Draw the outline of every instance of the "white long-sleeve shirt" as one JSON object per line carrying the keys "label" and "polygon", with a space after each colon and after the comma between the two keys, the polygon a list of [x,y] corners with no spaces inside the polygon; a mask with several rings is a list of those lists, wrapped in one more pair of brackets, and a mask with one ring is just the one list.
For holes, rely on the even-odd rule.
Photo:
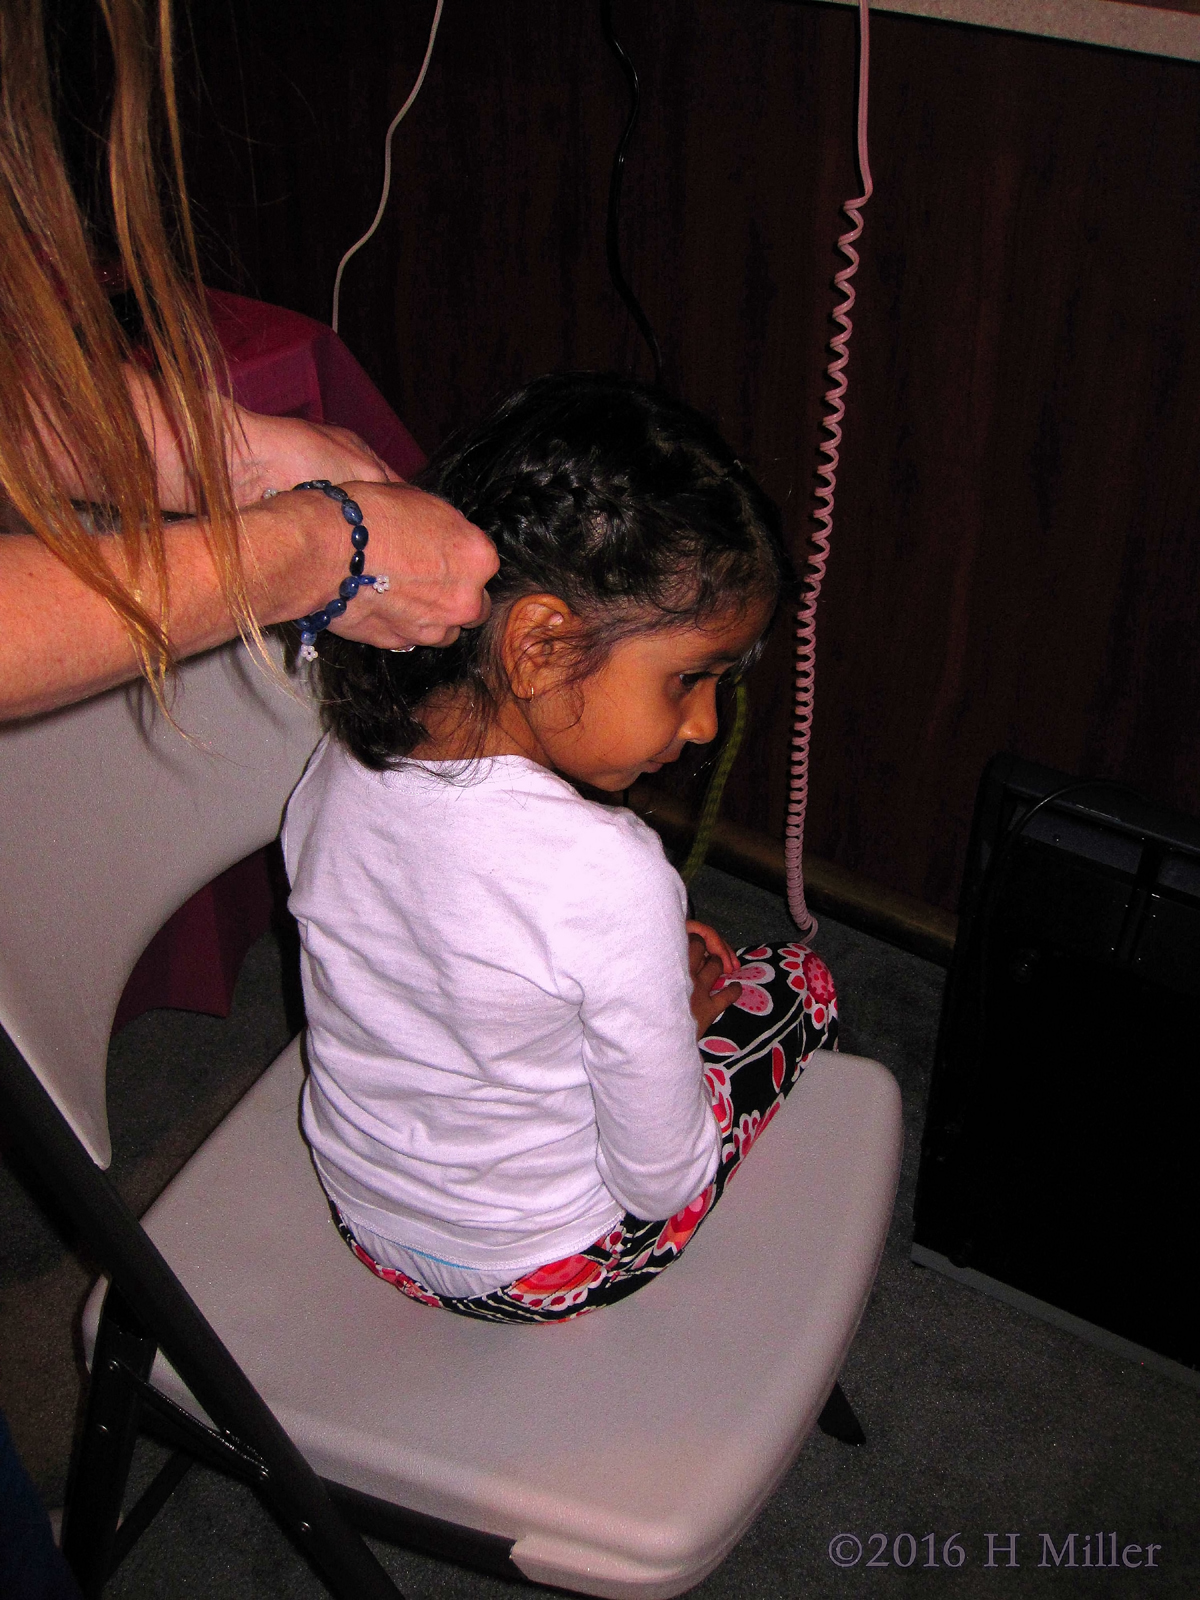
{"label": "white long-sleeve shirt", "polygon": [[303,1102],[303,1125],[326,1189],[368,1249],[391,1246],[390,1260],[441,1293],[481,1293],[593,1243],[627,1210],[645,1219],[670,1216],[703,1190],[716,1168],[719,1136],[706,1094],[690,1009],[684,890],[653,832],[629,812],[585,801],[567,782],[524,758],[507,755],[477,763],[406,763],[398,772],[372,773],[331,740],[317,750],[288,807],[284,846],[300,934],[311,1071]]}

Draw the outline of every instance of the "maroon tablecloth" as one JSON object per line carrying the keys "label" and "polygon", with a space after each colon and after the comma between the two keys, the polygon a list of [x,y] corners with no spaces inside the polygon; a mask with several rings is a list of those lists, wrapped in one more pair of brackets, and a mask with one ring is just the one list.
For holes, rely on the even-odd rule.
{"label": "maroon tablecloth", "polygon": [[[348,350],[329,327],[293,312],[228,293],[210,291],[209,298],[214,323],[229,364],[234,399],[247,408],[264,414],[297,416],[351,428],[401,476],[408,477],[424,463],[424,454]],[[166,1006],[228,1016],[237,976],[247,950],[282,912],[285,887],[280,864],[270,850],[256,852],[199,892],[172,917],[147,948],[131,976],[116,1012],[114,1031],[145,1010]]]}

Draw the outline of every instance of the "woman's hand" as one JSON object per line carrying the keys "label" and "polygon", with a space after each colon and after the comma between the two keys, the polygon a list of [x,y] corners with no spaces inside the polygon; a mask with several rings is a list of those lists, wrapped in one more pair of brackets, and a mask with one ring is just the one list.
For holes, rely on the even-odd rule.
{"label": "woman's hand", "polygon": [[[499,569],[499,559],[491,540],[446,501],[406,484],[344,484],[345,489],[360,504],[370,536],[367,558],[367,572],[388,574],[389,590],[381,595],[369,587],[361,589],[332,629],[344,637],[385,648],[405,648],[414,644],[440,646],[451,644],[462,628],[480,626],[490,613],[490,599],[484,587]],[[348,560],[349,539],[344,531]]]}
{"label": "woman's hand", "polygon": [[[697,1025],[697,1039],[704,1037],[717,1017],[741,996],[741,984],[727,982],[714,994],[713,987],[724,978],[730,970],[737,970],[737,963],[729,947],[714,930],[703,924],[688,922],[689,969],[693,980],[690,1008]],[[731,962],[731,968],[725,965],[726,951]],[[708,942],[709,935],[718,949]]]}
{"label": "woman's hand", "polygon": [[[370,585],[360,589],[330,630],[346,638],[386,649],[405,649],[415,644],[441,646],[451,643],[463,627],[479,626],[489,615],[490,601],[484,587],[499,567],[495,547],[484,534],[444,500],[406,484],[350,481],[341,485],[359,505],[370,536],[366,556],[366,573],[387,575],[390,587],[382,594]],[[291,619],[308,614],[332,598],[348,572],[351,553],[350,530],[337,505],[327,497],[310,491],[278,494],[259,508],[279,528],[281,538],[303,524],[308,554],[301,562],[306,584],[284,614]]]}

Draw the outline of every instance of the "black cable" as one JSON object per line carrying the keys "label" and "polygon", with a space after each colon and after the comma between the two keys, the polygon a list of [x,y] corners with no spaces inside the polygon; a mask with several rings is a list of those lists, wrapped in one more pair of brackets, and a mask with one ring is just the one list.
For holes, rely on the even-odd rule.
{"label": "black cable", "polygon": [[640,105],[640,82],[632,62],[615,35],[612,16],[612,0],[601,0],[601,26],[603,34],[629,85],[631,100],[630,112],[616,149],[610,180],[607,219],[607,260],[611,280],[632,316],[650,351],[654,363],[654,387],[662,388],[662,359],[659,344],[651,324],[624,275],[620,254],[620,201],[627,149],[638,120]]}

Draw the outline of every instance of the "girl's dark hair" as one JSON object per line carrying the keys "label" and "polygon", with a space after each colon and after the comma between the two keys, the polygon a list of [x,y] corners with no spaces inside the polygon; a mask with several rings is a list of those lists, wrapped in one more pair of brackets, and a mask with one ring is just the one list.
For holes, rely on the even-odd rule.
{"label": "girl's dark hair", "polygon": [[544,592],[559,596],[581,621],[572,668],[577,682],[599,668],[620,639],[668,626],[700,625],[737,607],[775,601],[796,582],[781,536],[779,512],[707,419],[675,399],[620,377],[594,373],[545,376],[501,401],[481,423],[453,437],[415,480],[444,498],[487,533],[497,545],[501,567],[490,583],[491,618],[447,647],[394,653],[322,633],[319,637],[318,683],[328,727],[362,763],[377,770],[396,765],[425,735],[418,715],[423,701],[440,689],[469,690],[480,729],[498,702],[500,680],[495,646],[510,604],[524,595]]}

